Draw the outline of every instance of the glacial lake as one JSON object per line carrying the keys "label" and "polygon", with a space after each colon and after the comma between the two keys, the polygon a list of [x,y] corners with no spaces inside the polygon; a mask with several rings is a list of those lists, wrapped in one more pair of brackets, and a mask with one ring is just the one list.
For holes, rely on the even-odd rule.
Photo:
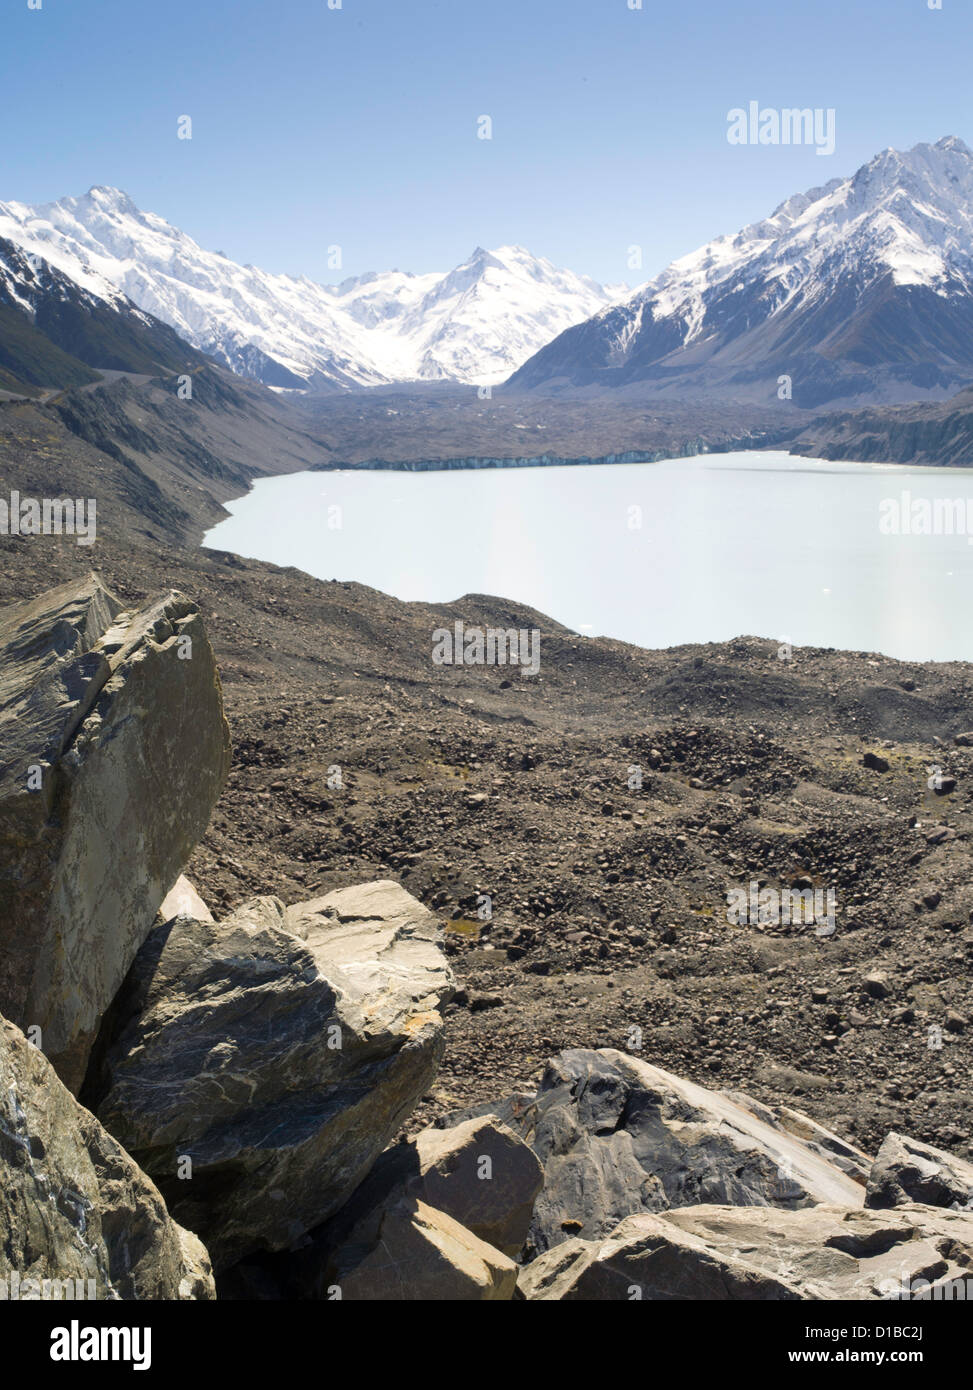
{"label": "glacial lake", "polygon": [[[230,516],[208,532],[204,545],[285,566],[295,566],[320,579],[354,580],[408,601],[449,602],[471,592],[496,595],[528,604],[586,635],[613,637],[651,649],[753,635],[805,645],[884,653],[909,660],[973,660],[973,470],[824,462],[771,452],[743,452],[645,464],[560,466],[429,472],[369,471],[308,472],[258,481],[248,495],[229,504]],[[922,534],[924,507],[941,534]],[[962,502],[969,525],[945,503]]]}

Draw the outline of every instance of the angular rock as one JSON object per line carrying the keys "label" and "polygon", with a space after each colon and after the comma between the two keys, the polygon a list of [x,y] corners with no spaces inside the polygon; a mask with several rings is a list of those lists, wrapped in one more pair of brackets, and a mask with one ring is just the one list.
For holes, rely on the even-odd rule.
{"label": "angular rock", "polygon": [[178,916],[188,916],[198,921],[214,921],[213,915],[189,879],[182,874],[161,902],[157,916],[159,924],[165,923]]}
{"label": "angular rock", "polygon": [[511,1129],[492,1116],[468,1120],[448,1130],[431,1128],[419,1133],[414,1142],[420,1172],[413,1194],[455,1219],[481,1239],[510,1256],[520,1253],[529,1232],[535,1200],[543,1185],[544,1171],[534,1151]]}
{"label": "angular rock", "polygon": [[537,1092],[478,1108],[474,1113],[493,1113],[531,1145],[545,1168],[544,1188],[536,1201],[527,1252],[540,1253],[574,1235],[589,1239],[607,1236],[623,1218],[641,1211],[655,1212],[696,1203],[719,1203],[796,1208],[830,1200],[851,1207],[863,1205],[864,1186],[836,1165],[818,1142],[810,1143],[758,1117],[724,1095],[706,1090],[619,1051],[566,1050],[549,1063]]}
{"label": "angular rock", "polygon": [[394,1145],[382,1154],[366,1179],[334,1218],[314,1234],[314,1249],[302,1256],[303,1271],[291,1276],[296,1297],[304,1285],[321,1283],[320,1268],[329,1264],[332,1250],[375,1240],[382,1211],[405,1200],[420,1201],[456,1221],[475,1236],[510,1257],[520,1253],[529,1231],[534,1202],[543,1182],[543,1169],[533,1150],[493,1115],[466,1121],[451,1129],[425,1129],[414,1140]]}
{"label": "angular rock", "polygon": [[940,1149],[893,1132],[886,1137],[877,1154],[868,1179],[865,1204],[868,1208],[885,1209],[911,1203],[973,1211],[973,1165]]}
{"label": "angular rock", "polygon": [[202,835],[229,768],[230,745],[214,659],[196,606],[174,591],[128,613],[95,575],[0,611],[0,1010],[37,1040],[68,1087],[77,1092],[101,1018],[153,923],[158,907]]}
{"label": "angular rock", "polygon": [[603,1241],[570,1240],[545,1252],[519,1273],[519,1292],[530,1300],[630,1300],[637,1297],[654,1301],[844,1300],[897,1299],[936,1296],[936,1290],[965,1290],[973,1269],[973,1217],[916,1205],[882,1213],[827,1204],[794,1211],[763,1207],[697,1206],[629,1217]]}
{"label": "angular rock", "polygon": [[[213,1299],[215,1295],[210,1261],[198,1238],[171,1220],[159,1191],[96,1119],[73,1099],[44,1056],[9,1022],[0,1018],[0,1276],[8,1299],[45,1296],[24,1281],[54,1281],[62,1296],[104,1299]],[[81,1293],[76,1284],[67,1293],[63,1281],[81,1281]]]}
{"label": "angular rock", "polygon": [[[157,1181],[177,1219],[203,1236],[219,1269],[253,1252],[286,1249],[335,1212],[357,1187],[435,1076],[444,1043],[440,1009],[452,991],[452,978],[440,948],[441,932],[434,916],[393,881],[351,888],[287,909],[275,898],[256,898],[220,924],[180,917],[154,931],[139,954],[120,995],[95,1103],[100,1119]],[[180,1159],[192,1162],[191,1179],[179,1178]]]}
{"label": "angular rock", "polygon": [[319,1282],[308,1290],[309,1297],[331,1298],[338,1289],[342,1300],[393,1301],[448,1301],[511,1300],[517,1285],[518,1268],[514,1261],[481,1240],[449,1216],[414,1198],[402,1197],[377,1212],[373,1239],[366,1241],[361,1231],[356,1231],[354,1240],[334,1253]]}

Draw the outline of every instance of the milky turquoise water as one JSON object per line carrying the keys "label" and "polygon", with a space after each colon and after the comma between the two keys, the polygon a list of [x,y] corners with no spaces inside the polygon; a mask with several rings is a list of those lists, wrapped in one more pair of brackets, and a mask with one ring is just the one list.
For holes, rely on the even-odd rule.
{"label": "milky turquoise water", "polygon": [[415,473],[387,471],[304,473],[259,481],[248,496],[229,504],[230,516],[207,534],[205,545],[307,571],[318,578],[355,580],[405,600],[450,601],[469,593],[495,594],[528,604],[573,628],[654,648],[751,634],[819,646],[875,651],[913,660],[973,659],[973,548],[966,534],[883,534],[882,502],[907,500],[973,499],[973,471],[822,462],[776,453],[750,452],[644,464]]}

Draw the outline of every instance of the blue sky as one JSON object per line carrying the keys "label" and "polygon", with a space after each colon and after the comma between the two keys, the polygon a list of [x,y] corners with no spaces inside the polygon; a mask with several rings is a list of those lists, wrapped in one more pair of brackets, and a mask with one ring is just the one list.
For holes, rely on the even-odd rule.
{"label": "blue sky", "polygon": [[[340,10],[317,0],[43,0],[40,10],[9,0],[0,17],[0,103],[4,134],[0,200],[43,202],[102,183],[121,186],[138,202],[238,261],[326,280],[394,266],[415,271],[449,268],[476,247],[514,242],[598,279],[639,281],[710,238],[765,216],[786,196],[848,173],[880,149],[956,134],[973,144],[969,69],[973,43],[973,8],[968,1],[872,0],[644,0],[640,11],[627,0],[341,0]],[[828,158],[811,147],[731,146],[726,142],[727,112],[754,99],[769,107],[833,107],[838,147]],[[177,140],[177,118],[192,116],[193,140]],[[328,246],[342,246],[343,271],[328,269]],[[630,245],[643,247],[641,273],[625,264]],[[477,117],[493,120],[493,139],[477,140]]]}

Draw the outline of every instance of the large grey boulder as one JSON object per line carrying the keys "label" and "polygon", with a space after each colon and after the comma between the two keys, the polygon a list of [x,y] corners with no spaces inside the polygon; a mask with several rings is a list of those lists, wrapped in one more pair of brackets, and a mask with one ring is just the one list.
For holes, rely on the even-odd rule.
{"label": "large grey boulder", "polygon": [[880,1147],[868,1178],[865,1206],[882,1210],[913,1202],[973,1212],[973,1165],[945,1151],[891,1131]]}
{"label": "large grey boulder", "polygon": [[211,1264],[199,1239],[171,1220],[159,1191],[91,1114],[74,1100],[43,1055],[9,1022],[0,1018],[0,1276],[4,1298],[201,1299],[215,1298]]}
{"label": "large grey boulder", "polygon": [[286,1249],[335,1212],[355,1189],[434,1079],[443,1047],[441,1008],[453,992],[452,976],[440,948],[441,931],[433,915],[393,881],[345,889],[288,909],[275,898],[257,898],[220,923],[180,917],[154,931],[139,954],[119,996],[115,1024],[96,1098],[98,1116],[160,1185],[176,1218],[203,1236],[219,1269],[253,1252]]}
{"label": "large grey boulder", "polygon": [[214,658],[197,608],[174,591],[128,612],[94,575],[0,611],[0,1008],[41,1047],[71,1090],[78,1091],[100,1023],[160,906],[204,831],[229,769],[230,745]]}
{"label": "large grey boulder", "polygon": [[811,1143],[761,1118],[724,1094],[712,1092],[617,1050],[566,1050],[549,1062],[537,1092],[480,1107],[474,1113],[494,1113],[534,1148],[545,1169],[544,1187],[535,1204],[527,1253],[540,1253],[572,1236],[590,1239],[607,1236],[625,1216],[700,1203],[797,1208],[830,1201],[853,1207],[863,1205],[864,1185],[834,1164],[820,1143]]}
{"label": "large grey boulder", "polygon": [[916,1205],[880,1213],[825,1204],[795,1211],[764,1207],[703,1205],[628,1217],[606,1238],[594,1242],[574,1238],[545,1252],[519,1273],[519,1292],[529,1300],[724,1301],[779,1300],[886,1300],[965,1297],[973,1270],[973,1216]]}
{"label": "large grey boulder", "polygon": [[360,1238],[351,1236],[351,1229],[372,1223],[373,1213],[406,1197],[422,1201],[451,1217],[487,1243],[513,1257],[521,1252],[529,1231],[534,1203],[544,1181],[543,1167],[531,1147],[494,1116],[476,1117],[449,1129],[430,1128],[385,1150],[364,1182],[331,1223],[316,1234],[316,1246],[322,1251]]}

